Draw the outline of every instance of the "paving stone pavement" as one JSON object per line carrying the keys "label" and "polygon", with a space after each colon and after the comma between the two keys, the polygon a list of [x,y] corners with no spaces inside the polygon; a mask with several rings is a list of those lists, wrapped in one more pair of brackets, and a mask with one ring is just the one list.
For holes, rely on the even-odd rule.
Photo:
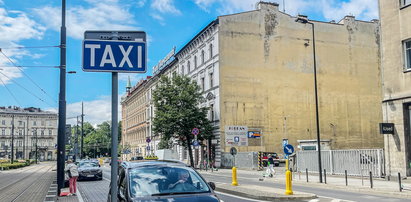
{"label": "paving stone pavement", "polygon": [[104,180],[79,181],[77,185],[84,202],[107,201],[108,194],[109,190],[109,185],[111,183],[107,180],[103,179]]}

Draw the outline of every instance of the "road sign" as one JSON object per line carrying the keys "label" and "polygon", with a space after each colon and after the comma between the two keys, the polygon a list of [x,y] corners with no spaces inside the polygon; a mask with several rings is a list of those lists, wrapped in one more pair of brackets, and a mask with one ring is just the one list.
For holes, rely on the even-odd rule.
{"label": "road sign", "polygon": [[198,128],[194,128],[193,130],[192,128],[192,134],[196,136],[199,134],[199,129]]}
{"label": "road sign", "polygon": [[151,139],[150,138],[146,138],[146,142],[149,143],[151,142]]}
{"label": "road sign", "polygon": [[84,71],[97,72],[119,72],[142,73],[146,72],[146,43],[142,41],[138,41],[96,40],[87,40],[87,39],[83,41],[83,62],[82,66]]}
{"label": "road sign", "polygon": [[288,144],[284,146],[284,153],[288,155],[292,154],[293,152],[294,154],[294,149],[292,145]]}
{"label": "road sign", "polygon": [[237,154],[237,149],[235,147],[231,147],[233,148],[230,148],[230,154],[233,155],[233,156]]}
{"label": "road sign", "polygon": [[193,146],[199,146],[199,142],[196,140],[193,141]]}

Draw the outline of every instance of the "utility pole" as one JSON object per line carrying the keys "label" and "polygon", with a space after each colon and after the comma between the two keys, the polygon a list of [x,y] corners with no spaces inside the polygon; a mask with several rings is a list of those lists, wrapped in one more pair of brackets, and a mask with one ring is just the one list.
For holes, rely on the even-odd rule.
{"label": "utility pole", "polygon": [[82,107],[81,122],[81,153],[80,157],[81,159],[84,158],[83,148],[84,142],[84,131],[83,127],[84,123],[83,125],[84,119],[84,106],[82,101]]}
{"label": "utility pole", "polygon": [[36,137],[35,146],[35,162],[37,165],[38,153],[38,142],[37,129],[35,132],[35,137],[36,135],[35,139]]}
{"label": "utility pole", "polygon": [[12,116],[12,128],[11,135],[12,139],[11,146],[11,164],[13,164],[14,160],[14,113]]}
{"label": "utility pole", "polygon": [[61,190],[64,186],[64,175],[65,145],[65,141],[66,119],[66,34],[65,19],[66,1],[62,0],[62,24],[60,34],[61,43],[60,46],[60,81],[59,104],[59,116],[58,129],[57,162],[57,186],[58,184],[57,194],[60,195]]}
{"label": "utility pole", "polygon": [[77,115],[76,120],[76,130],[75,143],[75,147],[74,145],[75,149],[75,159],[77,160],[79,159],[78,150],[78,120],[79,122],[78,117]]}

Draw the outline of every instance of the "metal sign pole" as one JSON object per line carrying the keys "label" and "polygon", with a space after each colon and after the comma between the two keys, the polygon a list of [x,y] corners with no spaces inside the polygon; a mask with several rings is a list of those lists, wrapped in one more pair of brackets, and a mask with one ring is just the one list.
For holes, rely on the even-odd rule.
{"label": "metal sign pole", "polygon": [[112,76],[112,120],[111,137],[112,147],[111,151],[112,155],[111,172],[111,200],[112,202],[116,202],[117,200],[117,189],[116,182],[117,184],[118,164],[118,153],[117,149],[118,141],[118,73],[113,71]]}

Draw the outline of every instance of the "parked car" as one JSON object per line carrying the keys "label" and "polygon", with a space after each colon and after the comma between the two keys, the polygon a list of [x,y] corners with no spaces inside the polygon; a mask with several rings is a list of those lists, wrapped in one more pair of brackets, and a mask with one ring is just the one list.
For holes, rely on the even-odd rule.
{"label": "parked car", "polygon": [[88,179],[92,178],[93,179],[102,180],[103,178],[102,174],[102,170],[99,164],[95,162],[91,161],[81,161],[80,160],[78,169],[79,173],[79,180]]}
{"label": "parked car", "polygon": [[[177,201],[189,201],[216,202],[220,201],[214,192],[215,184],[211,182],[207,183],[201,175],[192,168],[186,164],[173,161],[159,160],[153,160],[149,161],[129,162],[123,162],[119,172],[117,184],[117,197],[118,201]],[[108,201],[111,201],[111,186],[108,196]]]}
{"label": "parked car", "polygon": [[135,156],[137,157],[131,157],[131,161],[136,160],[144,160],[144,157],[140,156]]}

